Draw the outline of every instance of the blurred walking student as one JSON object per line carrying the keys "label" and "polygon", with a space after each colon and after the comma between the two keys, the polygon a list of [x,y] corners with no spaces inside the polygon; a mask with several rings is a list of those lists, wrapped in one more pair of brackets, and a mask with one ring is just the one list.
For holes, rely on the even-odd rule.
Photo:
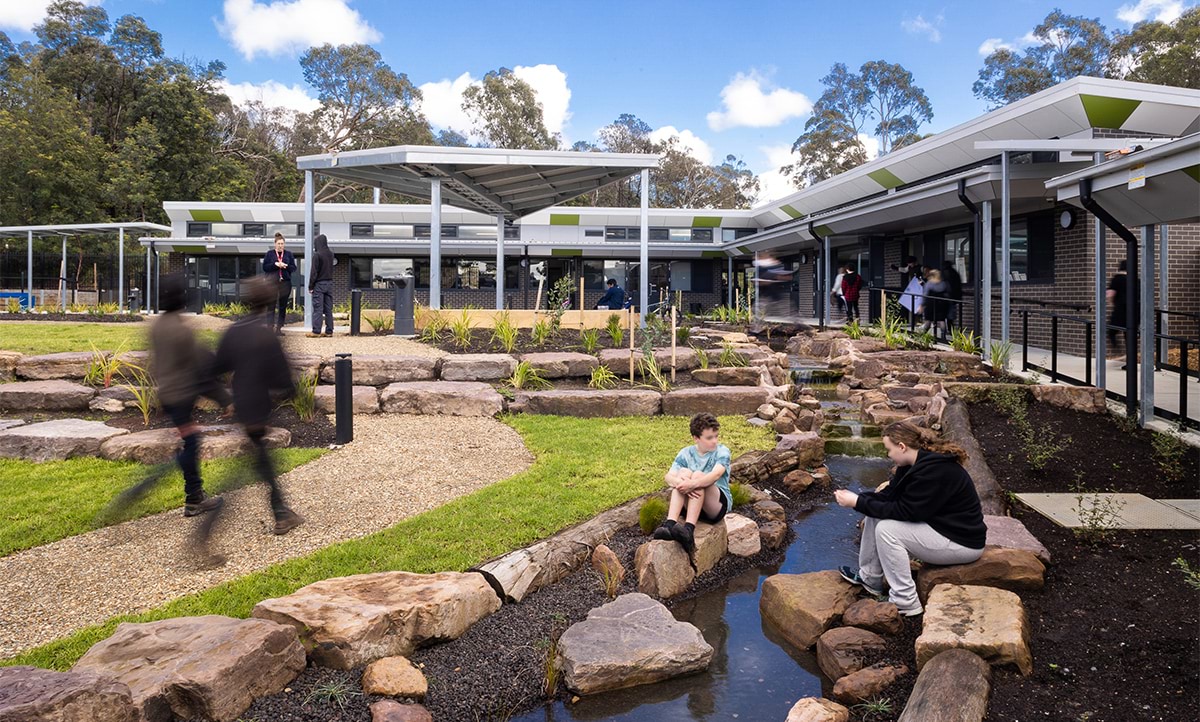
{"label": "blurred walking student", "polygon": [[[1126,260],[1120,260],[1118,267],[1118,271],[1111,279],[1105,297],[1113,304],[1107,329],[1107,334],[1110,348],[1120,351],[1116,357],[1125,359],[1124,369],[1128,363],[1128,359],[1125,353],[1125,345],[1117,346],[1117,333],[1129,334],[1130,322],[1136,330],[1140,305],[1140,300],[1138,292],[1138,284],[1133,284],[1133,288],[1129,289]],[[1133,319],[1127,319],[1127,295],[1131,291],[1134,295],[1135,315]]]}
{"label": "blurred walking student", "polygon": [[832,289],[830,293],[830,297],[834,302],[840,313],[846,314],[846,306],[843,294],[842,283],[847,268],[841,265],[838,269],[838,273],[833,282]]}
{"label": "blurred walking student", "polygon": [[960,323],[958,317],[963,297],[963,279],[952,261],[947,260],[943,262],[942,277],[948,287],[948,298],[953,302],[947,304],[946,317],[948,328],[952,329],[956,323]]}
{"label": "blurred walking student", "polygon": [[274,517],[274,534],[285,534],[302,523],[303,519],[287,506],[264,441],[268,417],[274,405],[271,391],[282,391],[285,398],[292,396],[296,391],[291,372],[278,337],[254,318],[273,304],[276,297],[275,282],[264,275],[251,279],[243,285],[242,299],[253,313],[234,323],[224,335],[219,344],[213,369],[217,376],[232,372],[232,385],[235,414],[253,445],[254,464],[257,474],[270,488],[270,501]]}
{"label": "blurred walking student", "polygon": [[[312,332],[306,335],[310,337],[333,336],[334,323],[333,316],[333,277],[334,257],[325,234],[320,234],[314,240],[314,258],[310,261],[308,289],[312,297],[313,323]],[[322,319],[325,324],[325,331],[322,335]]]}
{"label": "blurred walking student", "polygon": [[921,304],[917,311],[924,314],[924,322],[920,329],[922,333],[928,331],[931,327],[945,335],[946,331],[946,306],[950,305],[944,299],[949,297],[949,286],[942,278],[941,273],[936,269],[930,269],[927,273]]}
{"label": "blurred walking student", "polygon": [[[275,329],[277,334],[282,334],[282,328],[285,324],[288,304],[291,296],[292,284],[292,273],[298,269],[293,253],[285,249],[285,239],[282,233],[277,232],[274,237],[274,247],[265,254],[262,264],[264,274],[276,281],[278,295],[277,300],[277,317],[275,321]],[[268,311],[268,323],[272,317]]]}
{"label": "blurred walking student", "polygon": [[846,322],[859,319],[859,299],[863,284],[862,277],[851,267],[847,267],[841,281],[842,293],[846,308]]}

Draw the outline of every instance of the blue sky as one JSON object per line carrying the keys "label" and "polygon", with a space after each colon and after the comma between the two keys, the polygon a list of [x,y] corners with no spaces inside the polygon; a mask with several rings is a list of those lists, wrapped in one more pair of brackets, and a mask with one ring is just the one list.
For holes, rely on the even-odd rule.
{"label": "blue sky", "polygon": [[[467,130],[458,106],[461,90],[492,68],[510,67],[533,85],[545,107],[548,126],[569,141],[594,138],[596,130],[626,111],[640,117],[660,134],[679,134],[701,159],[717,161],[732,152],[765,177],[767,198],[787,190],[772,171],[783,163],[821,89],[819,80],[835,61],[854,68],[871,59],[904,64],[931,99],[935,115],[926,132],[943,130],[985,112],[971,91],[987,44],[1022,45],[1021,39],[1056,6],[1071,14],[1097,16],[1109,29],[1128,28],[1137,18],[1172,18],[1197,0],[1007,0],[1003,2],[713,2],[625,2],[409,2],[377,0],[100,0],[112,20],[127,13],[139,15],[162,34],[168,55],[226,62],[230,95],[302,108],[311,107],[297,58],[309,44],[363,41],[373,44],[395,70],[403,72],[426,93],[425,112],[435,125]],[[39,21],[49,0],[3,0],[0,4],[0,28],[16,41],[32,38],[27,30]]]}

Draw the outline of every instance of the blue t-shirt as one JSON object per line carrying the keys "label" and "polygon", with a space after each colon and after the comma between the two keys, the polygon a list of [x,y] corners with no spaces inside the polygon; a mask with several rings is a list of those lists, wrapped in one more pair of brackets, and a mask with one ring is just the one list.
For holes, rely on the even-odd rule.
{"label": "blue t-shirt", "polygon": [[727,510],[732,508],[732,498],[729,481],[730,477],[731,455],[729,448],[722,444],[718,445],[715,450],[706,454],[700,453],[694,444],[682,449],[677,455],[671,467],[671,471],[677,471],[681,469],[688,469],[706,474],[712,471],[717,464],[724,466],[724,473],[717,479],[716,484],[724,496]]}

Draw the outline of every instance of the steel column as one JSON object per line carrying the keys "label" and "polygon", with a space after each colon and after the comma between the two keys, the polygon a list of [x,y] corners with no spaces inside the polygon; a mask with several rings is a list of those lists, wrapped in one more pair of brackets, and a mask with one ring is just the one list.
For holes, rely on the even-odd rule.
{"label": "steel column", "polygon": [[314,172],[306,169],[304,177],[305,196],[304,215],[304,261],[307,268],[307,273],[302,274],[304,279],[303,291],[304,295],[304,326],[309,329],[313,328],[313,320],[312,297],[308,291],[314,260],[314,219],[315,213],[314,190]]}
{"label": "steel column", "polygon": [[645,327],[649,306],[649,250],[648,237],[649,233],[648,220],[649,198],[649,169],[643,169],[640,174],[640,204],[639,219],[640,237],[639,272],[640,294],[640,326]]}
{"label": "steel column", "polygon": [[34,305],[33,296],[33,230],[27,231],[27,285],[29,297],[29,307],[31,310]]}
{"label": "steel column", "polygon": [[504,310],[505,272],[505,251],[504,247],[505,239],[505,231],[504,214],[496,214],[496,230],[497,234],[496,251],[496,311]]}
{"label": "steel column", "polygon": [[118,296],[119,312],[125,311],[124,286],[124,246],[125,240],[123,227],[119,231],[119,255]]}
{"label": "steel column", "polygon": [[[1106,230],[1101,220],[1093,215],[1095,239],[1095,286],[1094,290],[1095,340],[1096,359],[1095,364],[1095,385],[1099,388],[1106,388],[1107,329],[1106,324],[1107,298],[1106,293],[1107,287]],[[1094,164],[1101,164],[1104,159],[1104,153],[1094,153]]]}
{"label": "steel column", "polygon": [[[1141,270],[1139,275],[1143,279],[1140,288],[1140,316],[1138,320],[1141,361],[1138,367],[1140,374],[1140,422],[1143,427],[1154,416],[1154,371],[1153,354],[1156,340],[1154,336],[1154,309],[1155,225],[1147,225],[1142,228]],[[1186,383],[1186,379],[1181,376],[1180,383]]]}
{"label": "steel column", "polygon": [[[1159,226],[1158,263],[1158,296],[1160,300],[1159,308],[1164,311],[1169,311],[1168,246],[1168,224],[1163,224]],[[1168,343],[1165,339],[1158,342],[1162,359],[1166,359],[1168,355]],[[1165,334],[1170,335],[1171,329],[1169,314],[1165,314],[1166,318]]]}
{"label": "steel column", "polygon": [[62,235],[62,253],[60,269],[59,289],[60,291],[60,304],[63,312],[65,313],[67,309],[66,294],[66,264],[67,242],[67,235]]}
{"label": "steel column", "polygon": [[1009,167],[1010,163],[1009,152],[1002,152],[1001,205],[1001,245],[1002,249],[1001,268],[1001,304],[1002,308],[1001,327],[1001,341],[1007,343],[1010,339],[1010,285],[1011,275],[1010,240],[1011,230],[1010,203],[1011,199]]}
{"label": "steel column", "polygon": [[993,223],[991,212],[991,201],[985,199],[981,204],[981,218],[983,230],[981,234],[981,251],[980,255],[982,288],[980,302],[982,306],[982,327],[979,332],[982,340],[982,349],[985,357],[990,356],[990,347],[992,339],[992,283],[993,237],[992,233]]}

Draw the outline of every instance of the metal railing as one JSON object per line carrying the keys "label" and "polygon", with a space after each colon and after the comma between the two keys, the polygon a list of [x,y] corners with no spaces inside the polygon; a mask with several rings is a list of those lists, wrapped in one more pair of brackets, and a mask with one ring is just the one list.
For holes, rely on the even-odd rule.
{"label": "metal railing", "polygon": [[[1191,368],[1187,357],[1188,347],[1200,348],[1200,314],[1155,308],[1154,312],[1155,318],[1155,338],[1159,341],[1155,345],[1155,370],[1166,370],[1179,372],[1185,376],[1190,374],[1200,379],[1200,368]],[[1196,336],[1185,338],[1181,344],[1181,361],[1178,365],[1170,363],[1169,356],[1169,348],[1170,342],[1179,337],[1163,333],[1164,319],[1168,316],[1176,316],[1195,321],[1196,327]],[[1171,322],[1168,317],[1167,323]]]}
{"label": "metal railing", "polygon": [[[885,308],[888,299],[894,296],[905,312],[908,319],[908,326],[910,333],[915,333],[918,323],[918,317],[923,317],[922,327],[928,324],[937,340],[947,343],[954,328],[967,326],[962,323],[968,306],[973,303],[973,299],[954,299],[946,297],[930,297],[936,305],[935,308],[957,310],[953,315],[947,312],[928,314],[917,310],[927,297],[905,292],[903,289],[892,289],[884,287],[868,286],[864,289],[868,293],[883,292]],[[906,295],[914,299],[914,310],[905,309],[900,299]]]}

